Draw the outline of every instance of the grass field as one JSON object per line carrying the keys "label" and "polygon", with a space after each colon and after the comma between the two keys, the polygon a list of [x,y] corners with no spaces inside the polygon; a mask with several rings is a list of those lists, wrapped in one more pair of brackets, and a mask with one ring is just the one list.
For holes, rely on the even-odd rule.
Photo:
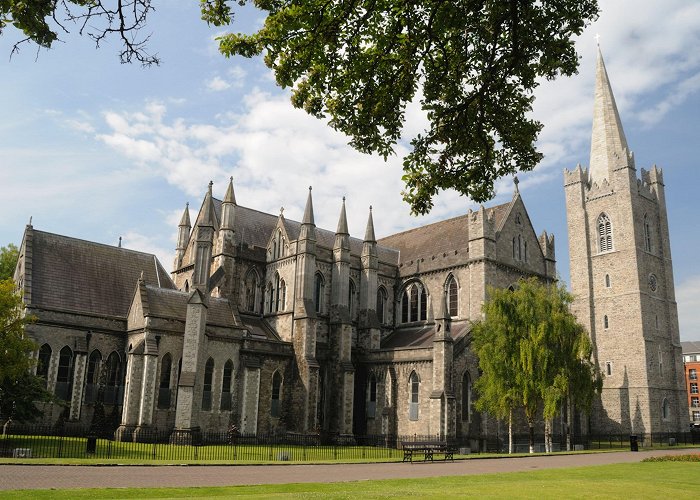
{"label": "grass field", "polygon": [[625,498],[644,499],[671,498],[675,499],[698,498],[700,471],[698,463],[664,462],[660,463],[641,463],[545,470],[527,472],[402,480],[368,481],[324,484],[318,483],[205,488],[111,489],[0,491],[0,498],[62,499],[151,498],[213,498],[232,497],[254,499],[285,498],[319,498],[342,499],[367,498],[551,498]]}

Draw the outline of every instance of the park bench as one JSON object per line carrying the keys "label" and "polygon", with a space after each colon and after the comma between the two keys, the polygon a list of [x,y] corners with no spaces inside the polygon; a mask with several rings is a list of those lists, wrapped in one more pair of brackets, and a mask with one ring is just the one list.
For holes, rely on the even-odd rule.
{"label": "park bench", "polygon": [[404,452],[403,462],[413,462],[414,455],[421,454],[423,455],[423,461],[434,461],[434,455],[442,455],[444,460],[454,460],[454,454],[456,451],[456,446],[446,442],[430,441],[402,441],[402,448]]}

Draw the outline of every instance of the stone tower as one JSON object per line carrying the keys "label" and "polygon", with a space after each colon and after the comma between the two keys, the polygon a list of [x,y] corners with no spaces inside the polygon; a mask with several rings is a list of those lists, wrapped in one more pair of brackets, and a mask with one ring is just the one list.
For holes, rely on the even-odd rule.
{"label": "stone tower", "polygon": [[641,170],[641,180],[637,176],[634,158],[628,147],[601,53],[598,50],[590,163],[588,170],[578,165],[573,171],[564,171],[570,258],[571,287],[575,297],[574,311],[581,322],[589,331],[594,348],[594,359],[604,376],[603,393],[592,410],[591,432],[636,433],[641,434],[684,430],[688,404],[683,395],[683,375],[662,170],[653,165],[650,171]]}

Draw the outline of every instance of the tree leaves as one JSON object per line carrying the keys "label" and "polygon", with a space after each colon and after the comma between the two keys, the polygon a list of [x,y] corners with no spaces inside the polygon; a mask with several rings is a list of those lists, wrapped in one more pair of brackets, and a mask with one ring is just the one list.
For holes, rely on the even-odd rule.
{"label": "tree leaves", "polygon": [[596,392],[600,392],[602,381],[600,374],[591,361],[592,346],[586,332],[569,310],[572,298],[562,285],[544,284],[533,278],[521,281],[515,290],[489,288],[489,298],[483,305],[484,320],[474,325],[472,346],[478,358],[482,375],[474,385],[478,395],[476,407],[499,418],[505,418],[512,409],[519,407],[524,409],[528,422],[532,425],[540,408],[547,420],[558,414],[565,399],[570,397],[581,409],[588,410]]}
{"label": "tree leaves", "polygon": [[231,33],[220,38],[221,53],[249,57],[265,53],[265,62],[274,72],[279,85],[292,88],[292,104],[319,118],[328,118],[330,126],[350,136],[350,144],[361,152],[391,156],[402,135],[406,106],[417,97],[430,122],[428,129],[410,139],[411,150],[404,160],[404,197],[414,213],[427,213],[432,207],[432,197],[440,191],[452,188],[480,203],[494,196],[494,182],[501,176],[533,169],[543,156],[533,146],[542,125],[529,116],[538,79],[574,74],[578,61],[572,38],[597,16],[598,9],[596,0],[505,1],[497,0],[430,1],[410,2],[391,0],[284,0],[254,2],[268,14],[262,29],[251,35]]}

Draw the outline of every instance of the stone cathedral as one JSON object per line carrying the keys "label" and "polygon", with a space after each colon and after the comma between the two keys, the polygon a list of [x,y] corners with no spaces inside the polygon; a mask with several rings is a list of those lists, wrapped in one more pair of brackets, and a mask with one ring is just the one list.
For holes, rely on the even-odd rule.
{"label": "stone cathedral", "polygon": [[[428,435],[464,439],[493,434],[497,423],[473,410],[472,383],[478,376],[478,361],[470,348],[472,322],[480,319],[488,287],[508,287],[531,275],[552,283],[556,278],[554,236],[535,232],[516,182],[510,202],[377,239],[371,206],[363,238],[348,235],[345,200],[339,201],[337,229],[331,231],[315,225],[312,192],[310,188],[301,222],[238,205],[231,180],[221,200],[215,197],[211,183],[194,218],[186,206],[179,225],[176,252],[171,273],[152,254],[66,237],[26,226],[15,276],[28,312],[38,319],[27,330],[39,345],[37,371],[56,395],[67,402],[67,419],[89,423],[98,400],[119,417],[118,438],[134,440],[154,429],[171,432],[172,439],[187,440],[195,431],[225,431],[234,425],[241,433],[329,433],[342,436],[375,434]],[[601,58],[598,68],[590,168],[565,173],[573,291],[577,296],[576,313],[592,335],[597,363],[605,373],[605,388],[586,431],[644,432],[683,429],[687,411],[682,394],[682,372],[662,176],[656,166],[638,181]],[[48,410],[46,419],[57,419],[57,413]]]}

